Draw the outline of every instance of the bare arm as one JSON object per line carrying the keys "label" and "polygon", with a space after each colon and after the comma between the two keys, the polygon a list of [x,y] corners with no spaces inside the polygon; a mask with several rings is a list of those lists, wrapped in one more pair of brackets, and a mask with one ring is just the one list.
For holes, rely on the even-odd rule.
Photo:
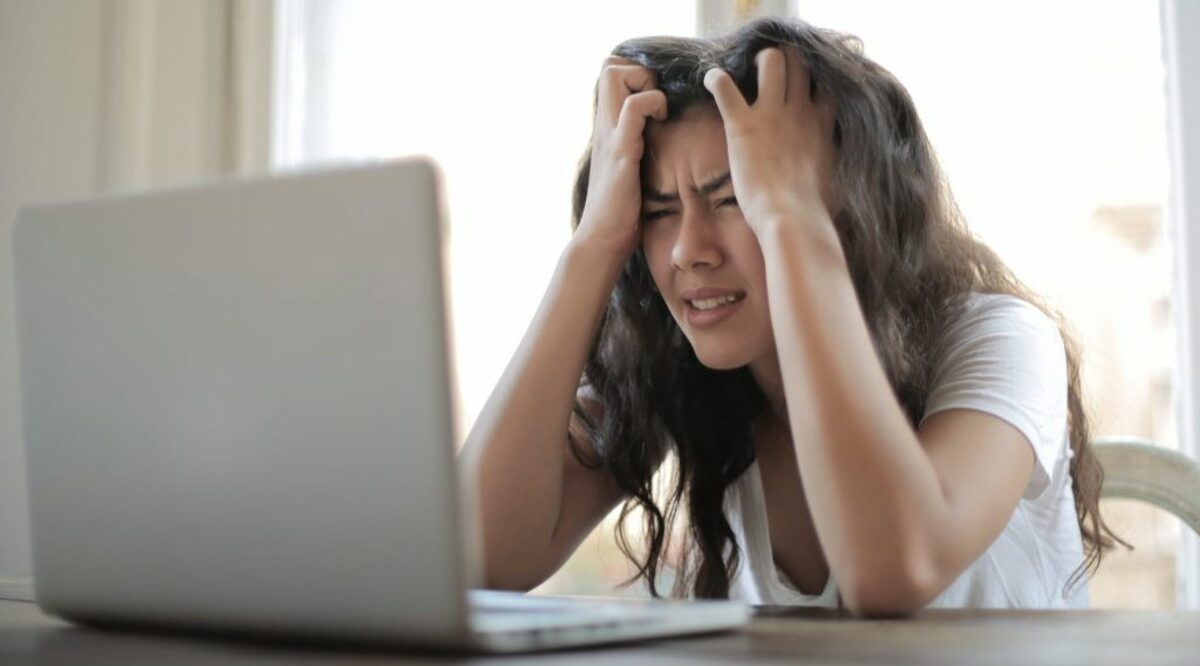
{"label": "bare arm", "polygon": [[485,585],[508,589],[530,589],[552,574],[621,497],[620,491],[606,469],[587,469],[577,461],[567,445],[567,435],[586,356],[620,268],[574,244],[565,251],[532,324],[474,426],[462,453],[469,477],[477,489],[485,555]]}
{"label": "bare arm", "polygon": [[999,535],[1019,500],[1034,464],[1034,453],[1018,430],[990,414],[956,408],[933,415],[916,433],[909,424],[878,361],[847,268],[828,219],[816,212],[765,226],[762,236],[767,270],[773,330],[780,343],[778,353],[789,417],[792,424],[795,450],[818,535],[848,608],[861,615],[903,615],[921,608],[952,583]]}
{"label": "bare arm", "polygon": [[[478,515],[482,524],[485,586],[509,589],[531,589],[554,572],[621,497],[621,490],[606,469],[588,469],[575,459],[568,445],[569,430],[587,355],[620,271],[640,239],[640,163],[643,151],[643,131],[650,118],[666,120],[666,96],[655,88],[654,73],[630,61],[613,56],[606,59],[598,87],[587,201],[574,237],[562,257],[533,322],[475,424],[462,453],[467,482],[477,488]],[[585,398],[581,406],[598,416],[602,406]]]}

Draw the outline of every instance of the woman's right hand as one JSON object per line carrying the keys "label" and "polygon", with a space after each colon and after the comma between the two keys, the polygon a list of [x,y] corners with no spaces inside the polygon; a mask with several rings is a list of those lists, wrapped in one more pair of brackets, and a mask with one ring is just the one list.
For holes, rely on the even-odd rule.
{"label": "woman's right hand", "polygon": [[628,259],[639,241],[639,224],[641,213],[641,182],[640,165],[644,150],[643,132],[650,117],[662,122],[667,119],[667,102],[665,94],[656,88],[656,78],[653,72],[631,60],[617,56],[610,56],[605,59],[598,86],[596,115],[591,145],[591,158],[586,201],[575,236],[575,240],[599,248],[621,263]]}

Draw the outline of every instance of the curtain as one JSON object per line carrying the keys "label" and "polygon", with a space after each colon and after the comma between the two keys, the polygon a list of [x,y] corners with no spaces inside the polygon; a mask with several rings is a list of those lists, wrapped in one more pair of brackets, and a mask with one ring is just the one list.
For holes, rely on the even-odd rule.
{"label": "curtain", "polygon": [[229,174],[265,172],[269,162],[273,4],[270,0],[107,0],[100,2],[52,1],[0,4],[0,89],[6,92],[0,123],[0,598],[32,599],[28,513],[20,419],[11,260],[11,224],[20,205],[76,198],[107,192],[177,184]]}

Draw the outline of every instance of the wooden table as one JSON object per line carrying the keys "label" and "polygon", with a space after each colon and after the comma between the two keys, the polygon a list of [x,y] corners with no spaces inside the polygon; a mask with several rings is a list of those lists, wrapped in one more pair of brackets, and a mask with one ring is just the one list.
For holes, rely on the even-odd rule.
{"label": "wooden table", "polygon": [[0,601],[0,665],[155,665],[365,664],[516,663],[559,664],[789,663],[984,664],[1200,664],[1200,612],[1079,611],[1067,612],[929,610],[912,619],[865,621],[834,612],[808,609],[762,609],[745,629],[729,633],[642,642],[620,646],[490,658],[323,648],[318,649],[220,639],[110,632],[76,627],[42,614],[33,603]]}

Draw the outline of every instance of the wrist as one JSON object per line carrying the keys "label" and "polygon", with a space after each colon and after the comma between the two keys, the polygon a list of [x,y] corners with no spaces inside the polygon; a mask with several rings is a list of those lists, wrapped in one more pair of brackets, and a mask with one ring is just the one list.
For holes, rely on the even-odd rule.
{"label": "wrist", "polygon": [[577,265],[584,265],[596,270],[603,270],[615,277],[623,267],[632,254],[632,249],[595,239],[577,232],[569,241],[562,255],[562,262]]}
{"label": "wrist", "polygon": [[771,249],[800,248],[812,259],[822,263],[826,260],[832,260],[840,264],[845,262],[845,255],[834,225],[827,212],[821,208],[817,210],[806,210],[780,211],[764,216],[752,227],[765,254]]}

